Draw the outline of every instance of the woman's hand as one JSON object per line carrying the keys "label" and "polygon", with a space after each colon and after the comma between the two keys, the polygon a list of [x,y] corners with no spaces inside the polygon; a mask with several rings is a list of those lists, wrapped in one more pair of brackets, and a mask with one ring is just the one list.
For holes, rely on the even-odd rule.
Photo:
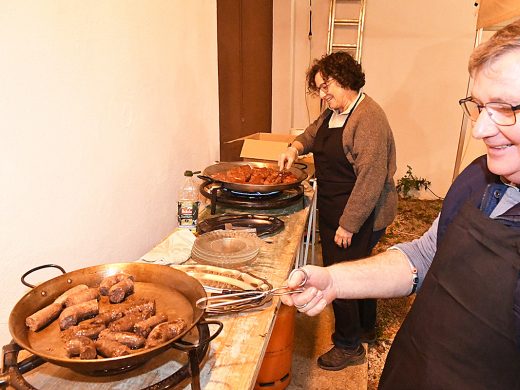
{"label": "woman's hand", "polygon": [[287,169],[289,169],[297,158],[299,153],[298,149],[294,146],[289,146],[285,152],[281,154],[279,158],[278,165],[280,170]]}
{"label": "woman's hand", "polygon": [[[290,306],[294,306],[300,311],[310,316],[314,316],[318,314],[331,302],[336,298],[336,292],[331,274],[327,268],[309,265],[302,267],[308,277],[304,286],[305,290],[301,293],[297,293],[289,295],[282,295],[281,299],[283,303]],[[293,272],[290,277],[286,282],[289,288],[293,289],[298,288],[301,283],[304,279],[304,272]]]}
{"label": "woman's hand", "polygon": [[345,248],[347,248],[351,244],[353,233],[349,232],[340,226],[339,226],[337,230],[334,238],[334,242],[339,246]]}

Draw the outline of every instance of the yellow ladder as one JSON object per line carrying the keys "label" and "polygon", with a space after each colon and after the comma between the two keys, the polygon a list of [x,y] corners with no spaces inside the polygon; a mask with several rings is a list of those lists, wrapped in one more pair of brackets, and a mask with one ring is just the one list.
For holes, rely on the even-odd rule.
{"label": "yellow ladder", "polygon": [[[361,58],[363,35],[365,14],[366,0],[330,0],[329,21],[327,47],[327,54],[337,51],[342,50],[350,52],[357,62],[361,64]],[[357,17],[350,17],[354,15]]]}

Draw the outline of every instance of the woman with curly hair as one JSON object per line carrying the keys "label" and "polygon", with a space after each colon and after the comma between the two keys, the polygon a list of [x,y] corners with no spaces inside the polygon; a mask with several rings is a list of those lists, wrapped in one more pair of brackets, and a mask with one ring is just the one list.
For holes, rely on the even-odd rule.
{"label": "woman with curly hair", "polygon": [[[310,93],[318,94],[327,106],[316,121],[291,143],[287,150],[279,158],[279,168],[289,168],[300,154],[313,152],[318,183],[318,195],[319,224],[324,266],[368,256],[396,215],[397,207],[397,195],[393,178],[396,168],[396,151],[392,132],[385,114],[379,105],[361,90],[365,83],[365,76],[360,65],[347,52],[335,52],[315,61],[307,73],[307,86]],[[365,351],[361,342],[375,342],[376,300],[352,300],[338,299],[333,302],[335,329],[332,336],[333,348],[318,358],[318,365],[325,370],[340,370],[349,365],[359,364],[364,361]]]}

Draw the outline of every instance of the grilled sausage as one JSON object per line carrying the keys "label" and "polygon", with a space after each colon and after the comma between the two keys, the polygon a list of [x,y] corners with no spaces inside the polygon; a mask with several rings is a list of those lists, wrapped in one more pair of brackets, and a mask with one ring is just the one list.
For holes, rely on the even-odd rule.
{"label": "grilled sausage", "polygon": [[135,333],[145,338],[146,338],[154,327],[161,323],[168,321],[168,317],[163,312],[158,314],[135,324],[133,329]]}
{"label": "grilled sausage", "polygon": [[125,278],[111,287],[108,293],[110,303],[119,303],[123,301],[126,297],[134,292],[134,281],[129,278]]}
{"label": "grilled sausage", "polygon": [[122,308],[118,308],[120,309],[115,309],[99,313],[97,316],[92,319],[92,323],[99,324],[103,323],[101,324],[107,325],[111,322],[120,318],[123,317],[124,313]]}
{"label": "grilled sausage", "polygon": [[129,279],[134,280],[134,277],[131,275],[123,273],[117,273],[117,274],[110,276],[107,277],[102,280],[100,284],[99,289],[100,294],[105,296],[109,294],[109,291],[111,287],[125,279]]}
{"label": "grilled sausage", "polygon": [[142,313],[136,312],[138,313],[133,313],[126,315],[119,319],[110,323],[108,326],[109,329],[115,332],[127,332],[132,331],[136,323],[146,319],[151,316],[151,312],[140,312]]}
{"label": "grilled sausage", "polygon": [[186,329],[187,325],[183,319],[180,318],[176,320],[171,322],[162,323],[153,328],[146,340],[145,347],[148,348],[152,348],[156,346],[171,340],[180,334]]}
{"label": "grilled sausage", "polygon": [[73,294],[69,296],[65,299],[64,304],[67,307],[71,306],[85,302],[95,299],[99,299],[99,292],[97,288],[88,288],[87,290],[83,290],[79,292]]}
{"label": "grilled sausage", "polygon": [[92,339],[96,339],[101,331],[103,331],[106,327],[104,323],[97,323],[93,321],[94,319],[83,321],[78,325],[70,327],[62,332],[62,338],[66,340],[83,336]]}
{"label": "grilled sausage", "polygon": [[139,300],[139,301],[126,308],[123,315],[127,315],[135,313],[145,313],[149,314],[147,318],[153,315],[155,315],[156,311],[156,306],[155,301],[153,301]]}
{"label": "grilled sausage", "polygon": [[99,311],[99,307],[98,302],[95,298],[93,300],[65,308],[59,317],[59,325],[62,330],[66,329],[76,324],[80,321],[87,318],[96,315]]}
{"label": "grilled sausage", "polygon": [[96,341],[95,344],[97,351],[103,356],[108,358],[129,355],[131,352],[130,348],[125,345],[109,339],[105,338],[101,338]]}
{"label": "grilled sausage", "polygon": [[131,332],[114,332],[108,329],[104,329],[99,335],[99,339],[107,339],[112,340],[125,345],[133,349],[142,347],[145,343],[145,338]]}
{"label": "grilled sausage", "polygon": [[44,327],[57,318],[62,310],[62,304],[60,303],[54,302],[26,318],[25,324],[30,330],[35,331],[39,330]]}
{"label": "grilled sausage", "polygon": [[73,295],[82,291],[88,290],[88,286],[84,284],[80,284],[68,290],[59,296],[54,302],[63,305],[68,297]]}
{"label": "grilled sausage", "polygon": [[90,338],[81,336],[74,338],[70,339],[66,344],[66,348],[68,356],[70,357],[79,355],[80,359],[95,359],[97,355],[95,344]]}

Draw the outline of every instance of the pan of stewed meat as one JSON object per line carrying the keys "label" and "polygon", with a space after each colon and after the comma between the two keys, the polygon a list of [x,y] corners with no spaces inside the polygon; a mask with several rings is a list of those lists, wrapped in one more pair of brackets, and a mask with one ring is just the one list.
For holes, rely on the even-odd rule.
{"label": "pan of stewed meat", "polygon": [[222,183],[224,187],[233,190],[245,192],[259,192],[263,193],[267,192],[283,190],[296,187],[307,178],[307,174],[302,170],[294,166],[289,169],[279,170],[278,166],[274,163],[252,162],[221,162],[208,167],[202,172],[202,178],[207,177],[214,181]]}
{"label": "pan of stewed meat", "polygon": [[[119,263],[95,266],[66,273],[36,286],[20,299],[11,312],[9,319],[9,328],[14,341],[23,348],[47,361],[83,373],[96,375],[105,372],[124,369],[141,364],[172,346],[177,340],[181,342],[202,319],[204,311],[197,307],[196,301],[206,296],[204,288],[197,280],[183,272],[167,266],[141,263]],[[25,280],[26,275],[42,267],[37,267],[24,275],[21,281],[30,286]]]}

